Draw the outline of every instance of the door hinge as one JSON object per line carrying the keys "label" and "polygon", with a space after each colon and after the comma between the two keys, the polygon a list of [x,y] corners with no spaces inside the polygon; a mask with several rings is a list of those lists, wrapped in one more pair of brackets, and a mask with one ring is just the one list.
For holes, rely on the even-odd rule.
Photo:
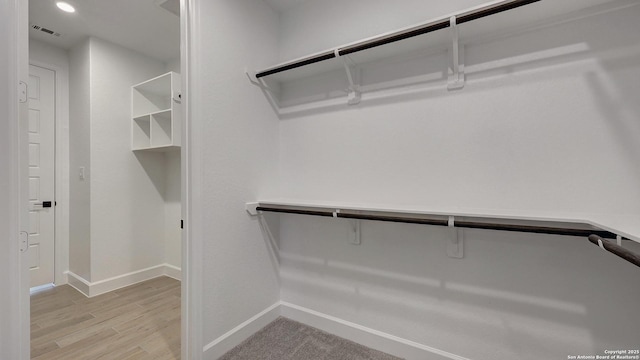
{"label": "door hinge", "polygon": [[21,231],[20,233],[19,244],[20,252],[26,252],[29,248],[29,233],[26,231]]}
{"label": "door hinge", "polygon": [[28,87],[26,82],[20,81],[19,84],[18,92],[19,96],[19,102],[21,103],[25,103],[27,102],[28,94]]}

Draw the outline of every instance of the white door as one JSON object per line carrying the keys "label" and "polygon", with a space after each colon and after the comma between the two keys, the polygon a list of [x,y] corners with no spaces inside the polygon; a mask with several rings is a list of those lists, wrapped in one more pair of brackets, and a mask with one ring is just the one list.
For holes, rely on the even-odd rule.
{"label": "white door", "polygon": [[30,64],[30,71],[28,88],[29,106],[29,200],[30,204],[29,219],[29,230],[30,286],[34,287],[54,282],[54,243],[55,205],[54,192],[55,116],[55,73],[50,70],[36,66]]}

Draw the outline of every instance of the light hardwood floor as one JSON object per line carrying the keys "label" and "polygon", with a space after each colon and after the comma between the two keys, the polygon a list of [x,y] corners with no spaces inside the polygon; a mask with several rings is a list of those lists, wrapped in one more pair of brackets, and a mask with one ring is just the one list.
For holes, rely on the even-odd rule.
{"label": "light hardwood floor", "polygon": [[167,277],[160,277],[92,298],[86,297],[68,285],[61,286],[35,294],[31,296],[31,347],[32,359],[42,360],[65,359],[80,360],[84,359],[125,360],[141,359],[166,360],[180,359],[181,314],[180,309],[180,282]]}

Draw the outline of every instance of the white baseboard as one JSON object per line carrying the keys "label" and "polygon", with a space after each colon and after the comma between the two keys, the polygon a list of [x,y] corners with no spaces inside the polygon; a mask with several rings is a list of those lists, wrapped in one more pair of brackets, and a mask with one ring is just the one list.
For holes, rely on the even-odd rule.
{"label": "white baseboard", "polygon": [[168,276],[175,279],[180,280],[181,276],[181,269],[168,264],[159,265],[95,282],[90,282],[78,275],[70,271],[65,272],[68,278],[68,284],[70,285],[88,297],[93,297],[128,286],[155,278],[161,276]]}
{"label": "white baseboard", "polygon": [[422,344],[369,328],[341,319],[306,308],[286,302],[279,302],[262,311],[213,341],[203,348],[203,359],[217,359],[280,316],[305,324],[374,349],[409,360],[471,360],[464,357]]}
{"label": "white baseboard", "polygon": [[217,359],[236,346],[276,319],[280,316],[280,303],[278,302],[252,317],[228,332],[211,342],[203,348],[203,359],[209,359],[213,360]]}
{"label": "white baseboard", "polygon": [[174,279],[181,281],[181,268],[168,264],[164,264],[165,267],[164,272],[165,270],[164,275],[165,275]]}
{"label": "white baseboard", "polygon": [[91,283],[86,280],[80,276],[70,271],[63,272],[67,275],[68,284],[89,298]]}
{"label": "white baseboard", "polygon": [[366,327],[341,319],[306,308],[285,302],[281,302],[280,311],[282,316],[316,328],[374,349],[409,360],[470,360],[470,359],[460,356],[435,348],[405,339]]}

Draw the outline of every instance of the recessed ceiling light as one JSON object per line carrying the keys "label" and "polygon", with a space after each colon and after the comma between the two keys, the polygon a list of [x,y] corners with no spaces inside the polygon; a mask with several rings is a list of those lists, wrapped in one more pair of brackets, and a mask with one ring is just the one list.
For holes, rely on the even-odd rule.
{"label": "recessed ceiling light", "polygon": [[56,4],[58,8],[62,10],[63,11],[70,13],[74,13],[75,12],[75,8],[73,6],[66,2],[57,2]]}

